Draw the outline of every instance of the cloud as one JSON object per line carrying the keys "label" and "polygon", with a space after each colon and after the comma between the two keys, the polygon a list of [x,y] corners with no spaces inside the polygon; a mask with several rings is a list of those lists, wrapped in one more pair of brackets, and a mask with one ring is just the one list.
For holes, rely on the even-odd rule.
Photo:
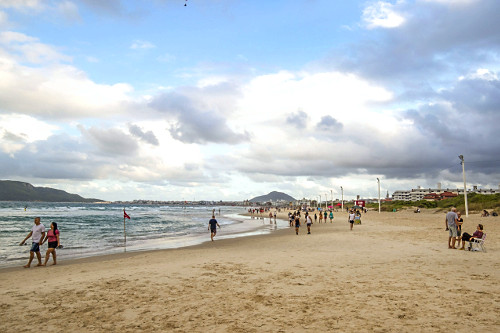
{"label": "cloud", "polygon": [[149,49],[157,47],[152,43],[147,41],[139,40],[134,40],[130,47],[132,49]]}
{"label": "cloud", "polygon": [[289,114],[286,119],[286,122],[291,125],[299,129],[307,127],[308,119],[309,118],[307,114],[303,111],[299,110],[295,113]]}
{"label": "cloud", "polygon": [[158,140],[152,131],[149,131],[145,132],[138,126],[133,124],[129,124],[129,132],[133,135],[148,143],[152,145],[156,146],[160,145]]}
{"label": "cloud", "polygon": [[113,155],[117,156],[124,155],[134,155],[138,148],[138,144],[133,138],[122,131],[114,128],[108,129],[101,129],[92,127],[88,129],[79,125],[79,129],[84,137],[90,142],[97,147],[100,153],[108,155]]}
{"label": "cloud", "polygon": [[338,121],[334,118],[328,115],[322,117],[320,122],[316,125],[319,130],[330,131],[334,131],[334,130],[338,131],[342,129],[343,125]]}
{"label": "cloud", "polygon": [[395,10],[394,6],[390,3],[382,1],[378,1],[378,2],[371,4],[364,8],[363,13],[363,19],[368,29],[373,29],[378,27],[387,28],[395,28],[401,25],[405,22],[405,18]]}
{"label": "cloud", "polygon": [[154,97],[150,103],[150,107],[169,117],[171,124],[168,130],[173,138],[184,143],[198,143],[202,144],[213,143],[238,144],[250,140],[250,134],[246,132],[238,133],[231,129],[227,121],[226,116],[230,115],[232,111],[234,96],[238,94],[236,85],[228,83],[221,83],[219,84],[201,88],[195,87],[186,87],[173,92],[166,92]]}
{"label": "cloud", "polygon": [[71,60],[71,58],[59,52],[49,45],[41,43],[36,38],[20,33],[7,31],[0,33],[0,56],[2,60],[0,64],[0,98],[2,105],[0,112],[5,111],[31,115],[38,115],[49,118],[68,119],[92,115],[97,116],[123,113],[130,109],[133,101],[128,95],[133,91],[129,84],[117,83],[112,85],[98,84],[89,79],[84,72],[73,66],[64,63]]}
{"label": "cloud", "polygon": [[82,22],[82,19],[79,13],[78,7],[77,6],[74,2],[68,1],[63,1],[57,5],[57,9],[61,16],[65,18],[68,22]]}

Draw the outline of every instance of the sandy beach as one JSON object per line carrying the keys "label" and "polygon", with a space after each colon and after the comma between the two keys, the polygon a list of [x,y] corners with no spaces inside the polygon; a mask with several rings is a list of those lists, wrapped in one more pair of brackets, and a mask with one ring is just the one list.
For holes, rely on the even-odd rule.
{"label": "sandy beach", "polygon": [[61,255],[57,266],[25,269],[19,267],[0,270],[0,332],[22,332],[36,330],[62,332],[168,332],[299,332],[303,331],[382,332],[500,332],[500,241],[500,217],[480,218],[477,213],[464,218],[464,231],[472,233],[478,223],[483,223],[488,253],[451,250],[447,248],[448,233],[444,229],[444,212],[424,211],[419,214],[408,211],[389,213],[369,212],[363,216],[362,223],[349,232],[346,213],[336,213],[334,223],[313,224],[311,235],[307,235],[303,226],[298,237],[292,228],[265,235],[215,241],[187,248],[113,255],[76,260],[65,260]]}

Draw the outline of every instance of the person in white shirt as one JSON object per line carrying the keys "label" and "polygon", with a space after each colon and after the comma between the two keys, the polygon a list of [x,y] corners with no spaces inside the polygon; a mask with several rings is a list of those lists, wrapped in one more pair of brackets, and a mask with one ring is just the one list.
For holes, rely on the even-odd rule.
{"label": "person in white shirt", "polygon": [[38,260],[38,266],[42,266],[40,248],[40,242],[44,239],[45,235],[45,229],[44,225],[40,221],[40,217],[36,217],[34,220],[34,224],[31,231],[19,245],[23,246],[28,238],[32,237],[32,245],[30,251],[30,256],[28,264],[23,267],[29,268],[34,258],[35,253]]}
{"label": "person in white shirt", "polygon": [[308,234],[311,234],[311,230],[312,220],[310,216],[306,212],[306,224],[308,232]]}
{"label": "person in white shirt", "polygon": [[350,230],[354,229],[353,228],[355,218],[355,214],[353,210],[351,210],[348,217],[348,220],[350,224]]}

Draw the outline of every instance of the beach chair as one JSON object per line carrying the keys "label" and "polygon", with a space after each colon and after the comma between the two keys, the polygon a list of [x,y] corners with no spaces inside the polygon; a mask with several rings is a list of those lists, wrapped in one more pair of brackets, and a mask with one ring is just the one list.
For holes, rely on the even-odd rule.
{"label": "beach chair", "polygon": [[486,252],[486,249],[484,243],[485,243],[486,233],[483,233],[483,235],[481,239],[475,239],[469,242],[469,250],[472,251],[481,251]]}

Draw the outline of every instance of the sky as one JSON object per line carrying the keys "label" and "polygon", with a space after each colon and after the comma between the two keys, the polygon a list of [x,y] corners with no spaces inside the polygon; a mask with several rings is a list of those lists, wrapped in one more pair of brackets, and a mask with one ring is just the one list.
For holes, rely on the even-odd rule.
{"label": "sky", "polygon": [[235,0],[62,0],[0,0],[0,178],[27,182],[105,200],[245,200],[277,190],[299,199],[340,199],[342,186],[344,199],[378,197],[378,177],[383,198],[397,190],[425,187],[463,188],[462,167],[458,155],[464,155],[467,187],[498,188],[500,183],[500,20],[500,0],[408,0],[384,1],[304,0],[243,1]]}

